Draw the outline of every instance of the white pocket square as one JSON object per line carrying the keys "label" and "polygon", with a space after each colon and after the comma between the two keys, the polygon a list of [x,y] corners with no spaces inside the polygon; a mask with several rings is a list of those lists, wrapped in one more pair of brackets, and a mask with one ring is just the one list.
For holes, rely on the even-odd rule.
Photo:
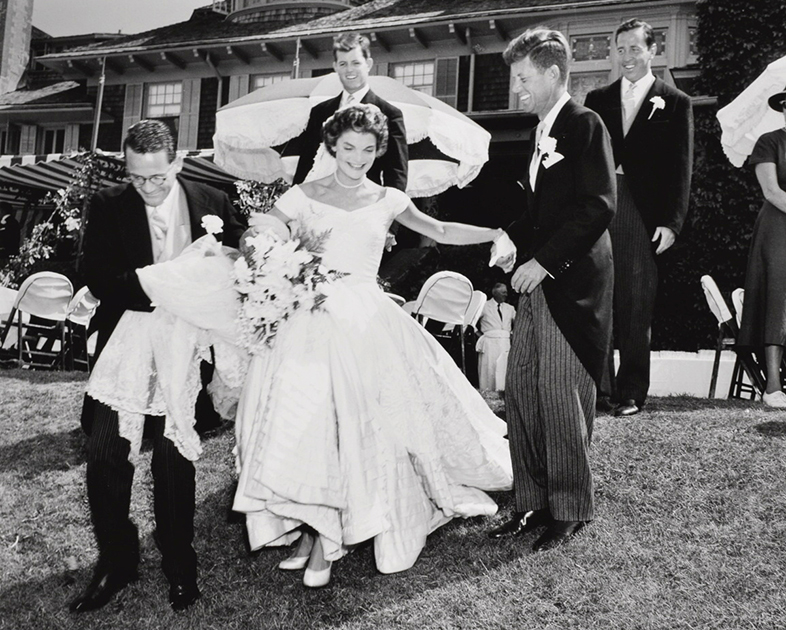
{"label": "white pocket square", "polygon": [[547,155],[543,161],[543,166],[547,169],[554,165],[563,159],[564,159],[564,155],[563,155],[558,152],[553,152]]}

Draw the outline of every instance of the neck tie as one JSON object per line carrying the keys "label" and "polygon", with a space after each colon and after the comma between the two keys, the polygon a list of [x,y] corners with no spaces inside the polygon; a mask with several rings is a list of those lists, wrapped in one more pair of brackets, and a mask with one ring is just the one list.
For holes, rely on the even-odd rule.
{"label": "neck tie", "polygon": [[167,219],[164,215],[160,206],[153,207],[149,217],[151,227],[154,238],[153,247],[154,261],[158,262],[164,252],[168,225]]}
{"label": "neck tie", "polygon": [[355,104],[355,98],[354,94],[348,93],[346,100],[344,104],[344,108],[348,107]]}
{"label": "neck tie", "polygon": [[541,152],[539,146],[542,134],[542,122],[537,125],[535,136],[535,148],[533,154],[532,160],[529,167],[529,180],[531,189],[534,191],[537,174],[541,159]]}
{"label": "neck tie", "polygon": [[624,112],[623,127],[624,134],[627,134],[633,121],[635,114],[635,95],[636,83],[630,83],[623,96],[622,103]]}
{"label": "neck tie", "polygon": [[503,318],[502,316],[501,303],[498,303],[497,306],[497,307],[498,312],[501,322]]}

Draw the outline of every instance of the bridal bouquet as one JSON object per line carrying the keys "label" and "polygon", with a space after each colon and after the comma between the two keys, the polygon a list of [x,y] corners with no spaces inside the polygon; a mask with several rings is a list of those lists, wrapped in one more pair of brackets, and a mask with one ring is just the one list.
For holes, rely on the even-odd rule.
{"label": "bridal bouquet", "polygon": [[279,325],[299,309],[318,310],[328,296],[331,282],[347,274],[325,268],[322,263],[323,244],[330,232],[314,233],[301,228],[293,236],[292,240],[284,240],[269,230],[246,238],[242,256],[234,264],[235,287],[240,296],[240,306],[238,320],[242,343],[253,354],[272,346]]}

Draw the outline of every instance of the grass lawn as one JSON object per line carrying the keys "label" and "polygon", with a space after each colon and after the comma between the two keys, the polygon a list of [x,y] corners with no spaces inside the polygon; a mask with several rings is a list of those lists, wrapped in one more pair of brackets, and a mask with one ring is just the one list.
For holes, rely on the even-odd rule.
{"label": "grass lawn", "polygon": [[[77,424],[85,376],[78,374],[0,370],[0,629],[144,628],[235,629],[252,628],[378,630],[392,628],[497,629],[776,629],[786,627],[786,414],[750,402],[705,400],[684,397],[653,399],[643,414],[625,420],[603,415],[597,419],[593,450],[598,519],[567,547],[535,556],[529,551],[534,535],[501,542],[488,540],[485,531],[510,513],[511,497],[506,493],[496,495],[502,513],[493,519],[454,521],[433,534],[415,567],[401,574],[381,575],[374,569],[372,549],[367,544],[335,565],[331,586],[314,592],[301,586],[299,573],[281,573],[275,566],[288,552],[280,548],[248,554],[242,522],[230,515],[234,478],[231,430],[210,438],[197,468],[197,547],[204,598],[185,613],[175,614],[166,602],[167,586],[152,537],[152,492],[148,452],[143,453],[134,488],[132,517],[139,526],[142,543],[141,578],[100,611],[73,617],[66,606],[88,581],[96,555],[85,492],[85,439]],[[489,398],[496,411],[503,411],[499,399]]]}

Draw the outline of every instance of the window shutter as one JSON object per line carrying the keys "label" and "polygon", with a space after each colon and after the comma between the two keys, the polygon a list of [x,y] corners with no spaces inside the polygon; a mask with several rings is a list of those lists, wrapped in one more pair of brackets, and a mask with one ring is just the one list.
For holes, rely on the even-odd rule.
{"label": "window shutter", "polygon": [[228,102],[231,102],[245,95],[249,92],[249,75],[245,74],[243,75],[234,75],[229,77],[229,89]]}
{"label": "window shutter", "polygon": [[36,154],[36,134],[37,128],[33,125],[24,125],[20,125],[20,136],[19,153],[23,155],[28,154]]}
{"label": "window shutter", "polygon": [[374,65],[372,67],[372,74],[379,76],[387,76],[389,69],[389,64],[386,62],[374,62]]}
{"label": "window shutter", "polygon": [[79,124],[66,124],[64,143],[64,153],[68,153],[79,149]]}
{"label": "window shutter", "polygon": [[444,102],[455,108],[457,104],[458,80],[458,57],[452,58],[440,58],[435,60],[435,96]]}
{"label": "window shutter", "polygon": [[125,138],[128,128],[141,119],[142,113],[144,84],[130,84],[126,86],[124,111],[123,118],[123,138]]}
{"label": "window shutter", "polygon": [[178,137],[178,150],[192,150],[197,148],[198,125],[199,119],[199,108],[201,89],[201,79],[185,79],[183,85],[180,121]]}

